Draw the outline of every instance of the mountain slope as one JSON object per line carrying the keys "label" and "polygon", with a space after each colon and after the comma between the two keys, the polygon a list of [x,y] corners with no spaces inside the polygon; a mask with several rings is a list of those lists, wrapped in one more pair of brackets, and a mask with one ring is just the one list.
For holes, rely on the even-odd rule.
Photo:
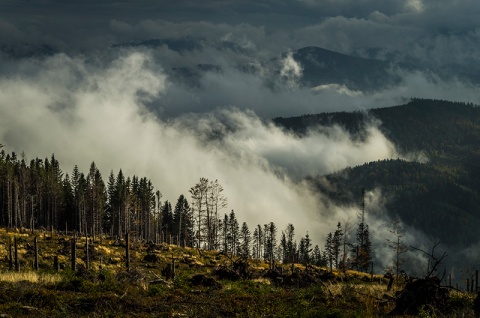
{"label": "mountain slope", "polygon": [[[396,68],[409,68],[405,66],[390,62],[351,56],[328,50],[319,47],[309,46],[291,52],[293,59],[302,66],[302,74],[300,81],[303,86],[312,88],[324,85],[335,84],[347,87],[352,90],[359,90],[363,91],[376,90],[399,83],[401,78],[394,73]],[[136,42],[114,44],[112,48],[131,48],[144,47],[152,49],[167,48],[184,56],[195,51],[203,51],[210,50],[209,55],[213,52],[228,51],[235,56],[244,56],[242,63],[234,63],[234,67],[244,72],[250,73],[258,71],[252,68],[252,63],[245,62],[254,60],[272,72],[266,77],[267,82],[278,80],[283,64],[283,60],[291,53],[284,53],[281,57],[268,61],[251,59],[255,52],[231,41],[221,41],[217,43],[210,43],[200,39],[186,37],[173,39],[152,39]],[[198,88],[199,78],[206,70],[200,70],[190,65],[178,66],[172,73],[175,81],[189,85],[193,82]],[[215,55],[211,59],[199,61],[199,64],[210,64],[220,69]]]}
{"label": "mountain slope", "polygon": [[169,48],[170,50],[175,51],[180,53],[203,49],[202,48],[202,44],[198,41],[194,39],[189,37],[183,38],[176,38],[154,39],[149,39],[144,41],[114,44],[112,48],[123,48],[142,47],[153,48],[153,49],[164,46]]}
{"label": "mountain slope", "polygon": [[395,84],[400,81],[400,77],[394,74],[392,70],[397,65],[384,61],[356,57],[342,54],[317,47],[305,47],[293,52],[293,58],[302,65],[303,69],[302,83],[307,86],[312,87],[329,84],[335,84],[344,85],[350,89],[355,90],[372,90]]}
{"label": "mountain slope", "polygon": [[308,178],[317,188],[339,204],[349,204],[358,202],[362,187],[368,190],[379,189],[387,200],[386,211],[391,218],[400,217],[406,225],[424,233],[433,240],[439,240],[448,245],[464,247],[479,241],[480,235],[480,142],[480,108],[469,104],[441,101],[416,99],[405,105],[371,110],[367,113],[341,113],[310,115],[292,118],[278,118],[274,120],[277,124],[294,131],[301,135],[318,125],[340,125],[359,138],[365,133],[365,127],[374,120],[380,120],[379,127],[384,133],[397,147],[403,154],[422,152],[429,160],[422,163],[399,160],[391,160],[372,162],[356,167],[348,168],[328,176],[313,176]]}
{"label": "mountain slope", "polygon": [[480,108],[470,104],[436,100],[412,99],[408,104],[385,108],[372,109],[367,112],[348,112],[326,113],[287,118],[275,118],[274,122],[301,135],[318,125],[340,125],[355,136],[361,136],[367,126],[377,119],[380,123],[379,128],[396,146],[400,151],[404,153],[421,151],[428,155],[430,161],[455,165],[460,159],[462,164],[466,163],[480,148]]}

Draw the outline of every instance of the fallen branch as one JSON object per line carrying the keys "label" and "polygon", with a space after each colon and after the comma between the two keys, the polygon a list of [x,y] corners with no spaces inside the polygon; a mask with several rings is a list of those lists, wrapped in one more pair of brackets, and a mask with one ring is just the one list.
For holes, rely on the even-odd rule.
{"label": "fallen branch", "polygon": [[[427,273],[426,278],[428,278],[432,277],[433,273],[437,271],[437,267],[440,266],[447,255],[445,251],[440,258],[435,257],[434,253],[436,248],[440,243],[441,242],[437,242],[432,248],[432,249],[431,253],[429,253],[419,248],[418,248],[411,246],[410,247],[415,250],[419,251],[425,254],[432,262],[432,268]],[[439,282],[441,282],[445,276],[446,272],[446,270],[445,269],[443,275]],[[436,275],[437,279],[438,278],[440,276]]]}
{"label": "fallen branch", "polygon": [[171,287],[171,283],[163,279],[159,278],[160,279],[156,279],[149,282],[149,284],[155,285],[156,284],[163,284],[169,287]]}
{"label": "fallen branch", "polygon": [[169,287],[171,287],[172,283],[167,281],[163,279],[157,275],[152,271],[148,271],[154,276],[155,276],[155,279],[150,281],[149,284],[164,284],[168,286]]}

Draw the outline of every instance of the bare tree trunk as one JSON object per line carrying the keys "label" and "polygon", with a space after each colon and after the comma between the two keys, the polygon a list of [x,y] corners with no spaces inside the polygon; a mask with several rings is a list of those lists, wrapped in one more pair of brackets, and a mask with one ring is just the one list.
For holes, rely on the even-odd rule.
{"label": "bare tree trunk", "polygon": [[59,260],[57,255],[55,256],[54,257],[54,262],[53,267],[54,265],[54,269],[57,273],[59,270]]}
{"label": "bare tree trunk", "polygon": [[15,265],[15,269],[16,271],[20,271],[20,267],[18,255],[18,250],[17,237],[14,237],[14,249]]}
{"label": "bare tree trunk", "polygon": [[72,271],[76,272],[76,237],[75,233],[74,236],[71,242],[71,267]]}
{"label": "bare tree trunk", "polygon": [[12,271],[13,269],[13,247],[10,239],[9,246],[9,270]]}
{"label": "bare tree trunk", "polygon": [[475,275],[475,292],[478,292],[478,282],[479,272],[480,271],[476,270]]}
{"label": "bare tree trunk", "polygon": [[30,226],[31,232],[33,235],[34,231],[34,200],[33,200],[34,198],[32,194],[31,199],[31,211]]}
{"label": "bare tree trunk", "polygon": [[34,270],[37,271],[39,270],[38,253],[38,238],[39,237],[35,236],[34,241]]}
{"label": "bare tree trunk", "polygon": [[8,228],[12,228],[12,212],[11,201],[12,197],[11,184],[10,178],[8,175],[7,186],[7,206],[8,224]]}
{"label": "bare tree trunk", "polygon": [[85,239],[86,239],[85,246],[86,249],[85,250],[86,268],[88,271],[89,267],[89,246],[88,237],[86,234]]}
{"label": "bare tree trunk", "polygon": [[126,237],[126,266],[127,272],[130,268],[130,234],[131,233],[127,232]]}

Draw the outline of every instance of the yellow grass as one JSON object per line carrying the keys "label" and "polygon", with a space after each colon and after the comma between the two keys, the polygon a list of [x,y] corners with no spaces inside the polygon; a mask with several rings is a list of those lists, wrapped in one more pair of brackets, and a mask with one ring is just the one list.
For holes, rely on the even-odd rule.
{"label": "yellow grass", "polygon": [[261,263],[257,265],[256,268],[257,269],[264,270],[268,270],[270,267],[270,265],[266,263]]}
{"label": "yellow grass", "polygon": [[95,251],[100,254],[107,256],[110,256],[118,254],[118,253],[115,249],[107,247],[108,246],[102,245],[97,245],[99,246],[95,246]]}
{"label": "yellow grass", "polygon": [[6,272],[0,273],[0,281],[15,283],[16,282],[27,281],[33,283],[49,284],[53,284],[57,283],[61,281],[61,276],[58,274],[48,274],[44,273],[40,274],[36,272],[30,271],[25,272]]}
{"label": "yellow grass", "polygon": [[[345,272],[345,276],[350,277],[362,278],[366,278],[370,279],[373,278],[373,280],[378,281],[382,280],[384,277],[384,275],[382,274],[376,274],[372,275],[369,273],[361,272],[353,270],[348,270],[346,271]],[[337,276],[343,276],[343,272],[341,271],[334,271],[334,274]]]}
{"label": "yellow grass", "polygon": [[6,245],[2,244],[0,244],[0,259],[2,259],[6,257],[7,257],[8,254]]}
{"label": "yellow grass", "polygon": [[271,285],[271,281],[268,279],[261,277],[262,278],[258,278],[251,280],[254,282],[263,284],[267,285]]}
{"label": "yellow grass", "polygon": [[4,229],[1,233],[7,234],[13,243],[13,237],[28,237],[32,234],[30,233],[32,232],[26,231],[22,233],[17,229],[18,230],[10,231],[8,232]]}

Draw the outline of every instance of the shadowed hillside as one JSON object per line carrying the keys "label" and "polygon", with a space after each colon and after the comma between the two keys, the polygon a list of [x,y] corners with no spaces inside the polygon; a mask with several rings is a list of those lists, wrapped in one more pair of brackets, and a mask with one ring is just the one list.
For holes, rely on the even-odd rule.
{"label": "shadowed hillside", "polygon": [[[379,129],[392,141],[403,156],[420,161],[391,160],[372,162],[356,167],[351,167],[327,176],[311,176],[309,179],[317,188],[339,203],[358,203],[362,187],[368,190],[379,188],[388,200],[386,208],[389,215],[393,217],[399,216],[406,224],[426,234],[432,239],[441,241],[451,246],[465,247],[477,241],[480,236],[480,195],[480,108],[470,104],[444,101],[413,99],[409,104],[387,108],[373,109],[367,112],[339,113],[308,115],[291,118],[276,118],[274,122],[302,135],[319,125],[340,125],[352,134],[354,138],[359,138],[366,133],[365,126],[378,120]],[[325,187],[324,178],[330,183]]]}

